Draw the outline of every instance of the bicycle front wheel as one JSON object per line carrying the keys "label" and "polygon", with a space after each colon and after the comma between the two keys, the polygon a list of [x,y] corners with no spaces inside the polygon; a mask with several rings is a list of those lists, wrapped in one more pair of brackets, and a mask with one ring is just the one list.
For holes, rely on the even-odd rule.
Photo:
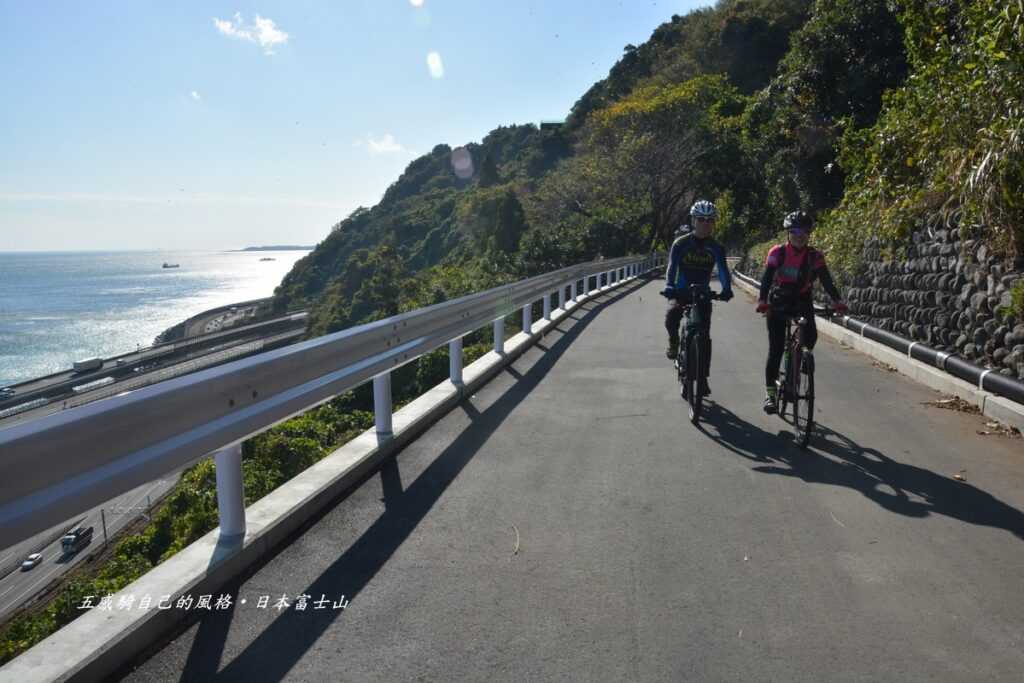
{"label": "bicycle front wheel", "polygon": [[703,337],[701,333],[691,334],[688,344],[687,353],[687,375],[686,379],[689,403],[689,416],[692,423],[697,425],[702,409],[702,401],[700,381],[704,367],[703,348]]}
{"label": "bicycle front wheel", "polygon": [[799,445],[804,448],[808,445],[813,429],[814,419],[814,381],[813,366],[799,371],[797,379],[799,384],[797,394],[794,398],[793,409],[793,423]]}

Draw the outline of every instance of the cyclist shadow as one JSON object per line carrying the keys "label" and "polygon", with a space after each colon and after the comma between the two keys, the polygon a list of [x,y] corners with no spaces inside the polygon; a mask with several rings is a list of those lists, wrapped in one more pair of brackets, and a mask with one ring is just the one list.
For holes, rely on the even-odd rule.
{"label": "cyclist shadow", "polygon": [[972,524],[1004,529],[1024,541],[1024,513],[971,484],[916,466],[896,461],[875,449],[862,446],[850,438],[826,426],[818,424],[808,450],[798,448],[788,430],[772,434],[742,420],[721,405],[707,405],[707,426],[715,428],[717,435],[706,429],[700,430],[730,451],[759,464],[752,469],[758,472],[799,478],[806,482],[843,486],[856,490],[886,510],[910,517],[924,518],[934,513]]}

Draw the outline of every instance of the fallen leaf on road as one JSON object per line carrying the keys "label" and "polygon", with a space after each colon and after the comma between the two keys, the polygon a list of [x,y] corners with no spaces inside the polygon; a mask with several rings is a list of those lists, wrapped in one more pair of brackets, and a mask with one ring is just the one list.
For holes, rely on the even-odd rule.
{"label": "fallen leaf on road", "polygon": [[969,414],[980,414],[980,409],[975,405],[956,396],[948,398],[932,401],[922,402],[922,405],[952,410]]}

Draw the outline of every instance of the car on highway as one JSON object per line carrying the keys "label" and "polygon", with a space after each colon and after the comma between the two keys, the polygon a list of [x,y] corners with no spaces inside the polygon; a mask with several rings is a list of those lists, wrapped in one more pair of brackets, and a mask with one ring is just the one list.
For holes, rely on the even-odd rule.
{"label": "car on highway", "polygon": [[15,394],[15,390],[9,387],[0,388],[0,398],[7,397],[11,396]]}
{"label": "car on highway", "polygon": [[21,564],[21,571],[28,571],[32,569],[42,561],[43,557],[42,553],[34,553],[27,556]]}

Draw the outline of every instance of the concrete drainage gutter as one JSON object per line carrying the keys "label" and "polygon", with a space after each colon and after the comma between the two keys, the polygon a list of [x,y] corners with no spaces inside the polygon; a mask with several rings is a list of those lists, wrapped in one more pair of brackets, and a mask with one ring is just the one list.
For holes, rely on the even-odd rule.
{"label": "concrete drainage gutter", "polygon": [[[843,326],[824,319],[818,319],[818,332],[842,342],[865,354],[896,368],[901,373],[933,389],[957,396],[977,406],[985,416],[1024,431],[1024,405],[1015,398],[1019,395],[1024,401],[1024,383],[976,366],[961,359],[932,349],[918,342],[912,342],[902,337],[847,317]],[[756,297],[760,284],[749,276],[734,270],[734,282]],[[962,377],[967,377],[977,381],[968,382]]]}
{"label": "concrete drainage gutter", "polygon": [[[462,386],[445,381],[393,414],[393,437],[380,441],[374,429],[368,430],[246,509],[246,531],[244,536],[222,539],[218,527],[112,596],[113,610],[92,609],[1,668],[0,679],[15,681],[101,681],[129,664],[188,618],[188,610],[159,608],[160,602],[173,604],[181,596],[211,595],[215,601],[224,585],[260,561],[387,458],[397,452],[505,368],[582,303],[627,285],[647,282],[645,273],[579,297],[577,302],[552,311],[551,319],[534,322],[529,334],[522,331],[506,341],[504,355],[491,351],[464,369]],[[148,608],[118,608],[131,595],[137,601],[148,595],[152,601]]]}

